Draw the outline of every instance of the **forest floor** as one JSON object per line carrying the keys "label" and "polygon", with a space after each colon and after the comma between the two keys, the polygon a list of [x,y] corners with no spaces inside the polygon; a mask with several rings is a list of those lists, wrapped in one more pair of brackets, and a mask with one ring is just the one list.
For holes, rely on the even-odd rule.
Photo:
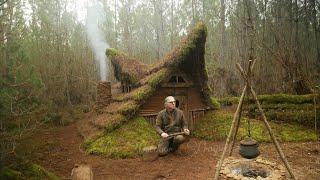
{"label": "forest floor", "polygon": [[[82,147],[83,140],[79,135],[77,131],[77,125],[74,123],[67,126],[42,129],[26,140],[32,147],[28,150],[32,151],[33,160],[54,173],[63,179],[69,179],[71,171],[75,164],[87,163],[93,167],[94,179],[207,179],[214,176],[215,168],[217,162],[222,152],[224,141],[206,141],[195,138],[191,138],[189,142],[183,144],[177,153],[168,155],[164,157],[160,157],[154,161],[150,162],[145,161],[141,158],[127,159],[109,159],[94,155],[86,154]],[[294,172],[299,179],[317,179],[320,175],[320,141],[316,142],[291,142],[281,143],[281,146]],[[261,143],[260,148],[262,158],[281,163],[277,151],[272,143]],[[238,145],[234,151],[234,155],[238,157]]]}

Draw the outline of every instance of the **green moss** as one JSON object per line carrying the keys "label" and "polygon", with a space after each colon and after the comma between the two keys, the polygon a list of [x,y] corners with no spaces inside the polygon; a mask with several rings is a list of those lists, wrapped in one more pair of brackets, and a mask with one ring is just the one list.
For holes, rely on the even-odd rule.
{"label": "green moss", "polygon": [[145,100],[151,96],[155,90],[155,88],[150,87],[152,86],[146,85],[144,86],[143,86],[139,88],[138,88],[133,92],[132,96],[134,100],[140,102]]}
{"label": "green moss", "polygon": [[226,97],[218,100],[221,105],[226,106],[230,106],[238,103],[239,102],[239,98],[237,97]]}
{"label": "green moss", "polygon": [[[259,100],[263,103],[284,103],[291,104],[289,103],[296,104],[313,103],[313,99],[314,95],[313,94],[303,95],[298,95],[280,94],[277,94],[273,95],[261,95],[259,96]],[[318,97],[319,99],[319,96]]]}
{"label": "green moss", "polygon": [[107,121],[104,125],[105,128],[105,132],[109,132],[114,131],[114,130],[119,128],[121,125],[127,121],[127,119],[124,115],[120,114],[110,114]]}
{"label": "green moss", "polygon": [[12,169],[8,167],[5,167],[1,169],[0,172],[0,179],[14,180],[15,179],[22,179],[23,177],[22,173],[18,171]]}
{"label": "green moss", "polygon": [[25,171],[24,171],[27,176],[31,178],[29,179],[53,179],[51,180],[60,179],[57,177],[52,173],[47,171],[43,168],[41,166],[34,164],[32,164],[26,168]]}
{"label": "green moss", "polygon": [[151,87],[155,88],[158,87],[158,86],[168,73],[168,69],[166,68],[160,70],[152,76],[148,81],[148,83]]}
{"label": "green moss", "polygon": [[[306,95],[299,95],[279,94],[275,94],[273,95],[260,95],[259,94],[258,99],[261,104],[309,104],[307,103],[312,104],[314,96],[316,96],[317,99],[319,99],[319,95],[310,94]],[[227,97],[219,100],[219,102],[223,105],[230,105],[237,104],[239,101],[239,97]],[[253,102],[255,101],[251,98],[246,98],[248,99],[245,99],[244,103],[251,104],[255,103]]]}
{"label": "green moss", "polygon": [[179,54],[176,54],[179,56],[174,56],[181,60],[186,60],[191,53],[192,51],[196,49],[199,42],[205,38],[207,34],[207,30],[206,26],[202,23],[198,23],[195,28],[191,31],[188,37],[188,38],[181,42],[180,46],[178,48]]}
{"label": "green moss", "polygon": [[[205,115],[196,126],[196,130],[194,132],[194,136],[208,140],[218,140],[225,139],[229,132],[233,118],[233,114],[228,112],[222,111],[218,111],[214,112],[210,112]],[[297,124],[279,123],[269,122],[273,132],[278,139],[282,141],[312,141],[316,140],[316,135],[313,131],[301,126]],[[252,119],[250,120],[251,126],[251,136],[260,141],[271,141],[270,137],[266,128],[263,122],[259,120]],[[248,124],[247,125],[248,118],[241,118],[240,126],[237,138],[241,139],[248,135],[247,134]]]}
{"label": "green moss", "polygon": [[[312,104],[288,104],[286,103],[282,104],[279,103],[275,104],[262,104],[262,108],[266,110],[295,110],[299,109],[308,110],[312,110],[314,109],[314,105]],[[254,104],[250,104],[248,105],[244,105],[243,109],[244,108],[246,110],[252,110],[257,108],[258,107]],[[320,105],[318,105],[317,107],[318,109]]]}
{"label": "green moss", "polygon": [[[295,95],[279,94],[274,95],[263,95],[257,96],[261,104],[266,116],[268,120],[280,121],[284,121],[290,123],[300,123],[305,126],[310,127],[314,126],[314,109],[313,100],[314,96],[313,94],[305,95]],[[246,98],[244,102],[243,109],[249,117],[254,118],[259,118],[260,114],[252,98]],[[239,97],[229,97],[218,100],[223,105],[234,105],[238,103]],[[317,111],[317,117],[320,117],[320,111]],[[320,118],[317,118],[317,122],[320,123]],[[319,109],[320,105],[317,105],[316,109]],[[320,98],[317,94],[315,98]]]}
{"label": "green moss", "polygon": [[[268,120],[281,121],[287,122],[290,123],[299,123],[305,126],[309,127],[313,127],[314,125],[314,106],[311,104],[266,104],[262,106],[265,114],[268,119]],[[261,115],[255,105],[250,105],[248,106],[244,106],[244,110],[247,111],[249,117],[256,118],[257,118]],[[320,117],[320,111],[317,111],[317,117]],[[317,122],[320,123],[320,118],[317,118]],[[317,109],[319,109],[319,106],[317,106]]]}
{"label": "green moss", "polygon": [[123,115],[127,117],[125,118],[132,118],[136,113],[139,109],[140,105],[134,102],[129,101],[125,103],[121,106],[120,105],[120,110],[119,112]]}
{"label": "green moss", "polygon": [[126,94],[122,93],[121,94],[117,94],[114,96],[112,96],[112,100],[118,102],[120,102],[126,100],[130,98],[129,95],[132,93],[124,93]]}
{"label": "green moss", "polygon": [[276,127],[280,128],[280,136],[283,141],[301,141],[310,140],[315,141],[317,140],[317,136],[316,135],[312,130],[308,130],[305,128],[298,125],[285,124],[287,125],[283,126],[278,126]]}
{"label": "green moss", "polygon": [[125,55],[120,51],[119,51],[113,48],[109,48],[107,49],[106,50],[106,55],[110,58],[116,58],[114,57],[121,55]]}
{"label": "green moss", "polygon": [[211,103],[215,109],[220,109],[220,105],[219,101],[215,98],[214,97],[210,97]]}
{"label": "green moss", "polygon": [[117,101],[110,104],[100,112],[104,113],[115,114],[119,113],[129,118],[133,117],[138,110],[140,106],[141,105],[132,100],[128,100],[126,101]]}
{"label": "green moss", "polygon": [[141,86],[135,89],[129,93],[117,95],[118,96],[113,97],[113,100],[120,102],[123,101],[128,100],[130,99],[135,101],[140,104],[145,100],[151,96],[155,90],[156,89],[147,84],[142,86]]}
{"label": "green moss", "polygon": [[141,151],[144,147],[156,144],[159,138],[153,127],[142,117],[138,117],[133,120],[120,127],[120,128],[105,135],[92,142],[87,142],[87,152],[94,154],[98,154],[103,155],[107,157],[114,158],[122,158],[135,157],[141,155],[142,151]]}
{"label": "green moss", "polygon": [[130,84],[134,84],[138,83],[139,80],[138,77],[134,76],[135,75],[123,73],[122,76],[122,81],[129,82]]}
{"label": "green moss", "polygon": [[[202,118],[199,121],[196,125],[195,130],[193,133],[196,137],[202,138],[208,140],[219,140],[224,139],[228,135],[232,120],[233,115],[228,113],[226,113],[219,111],[210,111]],[[239,130],[242,131],[242,129]]]}
{"label": "green moss", "polygon": [[26,162],[23,163],[11,165],[10,167],[5,167],[0,170],[0,179],[9,179],[7,180],[14,179],[24,179],[37,180],[44,179],[53,180],[57,180],[59,179],[57,176],[50,172],[46,170],[42,167],[38,165],[30,163],[24,163]]}
{"label": "green moss", "polygon": [[[144,73],[144,71],[147,67],[148,66],[136,60],[130,59],[122,52],[112,48],[110,48],[106,50],[106,55],[109,57],[114,68],[114,74],[117,80],[122,82],[126,82],[126,83],[135,85],[140,79],[139,80],[140,75]],[[128,66],[129,61],[131,64]]]}

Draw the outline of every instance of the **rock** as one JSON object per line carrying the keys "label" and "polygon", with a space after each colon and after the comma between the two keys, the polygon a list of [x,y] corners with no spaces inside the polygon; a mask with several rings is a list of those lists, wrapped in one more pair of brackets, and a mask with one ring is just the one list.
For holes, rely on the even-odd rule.
{"label": "rock", "polygon": [[72,168],[71,176],[71,180],[93,180],[93,172],[91,166],[83,164],[79,165],[77,163],[73,169]]}

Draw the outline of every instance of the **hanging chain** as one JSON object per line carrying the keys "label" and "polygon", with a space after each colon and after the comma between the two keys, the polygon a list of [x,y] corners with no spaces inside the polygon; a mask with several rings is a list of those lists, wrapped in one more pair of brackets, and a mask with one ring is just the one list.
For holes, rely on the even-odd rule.
{"label": "hanging chain", "polygon": [[248,121],[248,136],[251,137],[251,126],[250,119],[249,117],[247,123]]}
{"label": "hanging chain", "polygon": [[[251,124],[250,119],[248,116],[247,125],[247,136],[250,137],[251,137]],[[250,103],[250,95],[248,89],[246,93],[247,94],[246,97],[247,102],[248,110],[251,110],[249,109],[250,105],[249,107]],[[249,88],[251,87],[249,86],[248,86]]]}
{"label": "hanging chain", "polygon": [[[251,78],[252,74],[251,69],[251,63],[249,63],[249,67],[247,73],[247,84],[248,88],[247,91],[248,107],[249,107],[250,95],[251,83],[252,83],[251,80],[252,80]],[[248,124],[247,133],[248,137],[251,137],[251,126],[250,117],[248,117],[247,124]],[[251,110],[248,108],[249,111]],[[249,112],[247,112],[249,113],[251,112]]]}

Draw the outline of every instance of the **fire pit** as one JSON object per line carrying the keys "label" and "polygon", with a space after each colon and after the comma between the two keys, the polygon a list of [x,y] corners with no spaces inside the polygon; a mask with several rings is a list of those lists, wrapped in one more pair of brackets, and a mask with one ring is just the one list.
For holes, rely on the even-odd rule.
{"label": "fire pit", "polygon": [[279,180],[286,179],[286,175],[285,170],[283,166],[260,158],[256,159],[247,159],[231,157],[229,157],[225,159],[225,160],[220,171],[220,176],[221,174],[222,179],[237,179],[241,180],[262,179]]}

